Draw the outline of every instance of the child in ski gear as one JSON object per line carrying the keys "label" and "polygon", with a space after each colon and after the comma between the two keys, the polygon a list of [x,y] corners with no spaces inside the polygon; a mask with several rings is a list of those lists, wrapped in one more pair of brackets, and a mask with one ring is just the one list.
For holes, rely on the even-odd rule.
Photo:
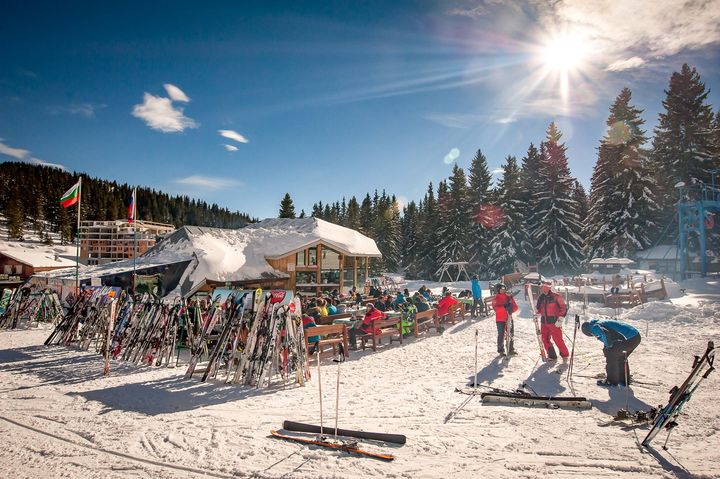
{"label": "child in ski gear", "polygon": [[621,276],[617,274],[613,276],[611,291],[610,289],[611,294],[618,294],[622,280]]}
{"label": "child in ski gear", "polygon": [[398,292],[396,297],[393,303],[393,306],[397,309],[398,309],[403,306],[407,302],[405,297],[402,292]]}
{"label": "child in ski gear", "polygon": [[[317,325],[312,317],[307,315],[302,315],[303,330],[310,328],[308,327],[313,327],[317,326]],[[314,354],[317,344],[320,339],[320,336],[312,336],[308,338],[308,341],[311,345],[309,351],[308,349],[308,354]]]}
{"label": "child in ski gear", "polygon": [[603,343],[603,350],[606,360],[606,380],[597,381],[599,385],[615,385],[620,384],[625,385],[625,377],[630,378],[629,362],[625,371],[624,361],[637,347],[641,341],[641,336],[638,330],[629,324],[618,321],[610,320],[605,321],[591,320],[582,324],[581,329],[585,335],[595,337]]}
{"label": "child in ski gear", "polygon": [[451,307],[459,304],[459,301],[453,297],[450,291],[446,291],[444,297],[438,302],[437,307],[437,313],[438,319],[448,314]]}
{"label": "child in ski gear", "polygon": [[471,286],[473,302],[471,310],[471,317],[477,317],[481,311],[484,315],[488,315],[487,314],[484,303],[482,299],[482,289],[477,275],[473,275],[471,282]]}
{"label": "child in ski gear", "polygon": [[366,313],[359,326],[355,326],[348,330],[350,345],[351,349],[357,349],[356,340],[359,335],[371,333],[371,325],[373,320],[381,320],[386,318],[386,315],[371,304],[368,304]]}
{"label": "child in ski gear", "polygon": [[413,301],[416,308],[418,312],[422,312],[426,311],[430,309],[430,306],[424,296],[423,296],[418,292],[416,292],[413,298]]}
{"label": "child in ski gear", "polygon": [[[496,294],[493,299],[493,309],[495,310],[497,331],[498,332],[497,341],[497,350],[498,354],[505,355],[504,341],[506,332],[507,322],[510,315],[519,309],[513,297],[506,293],[505,285],[499,282],[495,287]],[[510,346],[510,350],[506,353],[511,354],[515,354],[514,343],[511,339]],[[511,329],[507,333],[513,336],[514,325],[511,325]]]}
{"label": "child in ski gear", "polygon": [[541,338],[549,360],[554,360],[558,358],[553,344],[554,341],[564,361],[569,356],[569,352],[563,340],[563,335],[561,327],[561,318],[567,314],[567,308],[561,295],[551,290],[552,284],[548,281],[543,281],[540,287],[540,294],[536,303],[536,310],[540,316],[541,322]]}

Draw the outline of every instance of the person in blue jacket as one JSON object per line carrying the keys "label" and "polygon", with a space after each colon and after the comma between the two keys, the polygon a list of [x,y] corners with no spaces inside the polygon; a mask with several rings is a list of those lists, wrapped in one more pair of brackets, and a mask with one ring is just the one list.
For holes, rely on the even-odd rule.
{"label": "person in blue jacket", "polygon": [[641,341],[641,336],[638,330],[629,324],[613,320],[601,321],[596,319],[582,323],[581,330],[586,335],[595,337],[602,342],[604,346],[603,350],[606,360],[606,379],[597,381],[600,386],[608,386],[621,384],[626,386],[626,377],[630,378],[629,362],[625,371],[624,364],[626,359],[637,347]]}
{"label": "person in blue jacket", "polygon": [[473,302],[471,309],[471,317],[477,317],[481,312],[485,315],[487,315],[482,297],[482,290],[479,279],[477,275],[473,275],[471,282],[471,288],[472,292]]}

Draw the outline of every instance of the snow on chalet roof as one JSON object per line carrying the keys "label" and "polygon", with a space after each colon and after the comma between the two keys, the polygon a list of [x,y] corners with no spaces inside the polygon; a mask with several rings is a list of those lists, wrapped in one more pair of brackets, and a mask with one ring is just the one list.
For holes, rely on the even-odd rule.
{"label": "snow on chalet roof", "polygon": [[592,265],[599,264],[622,265],[626,265],[634,263],[634,261],[630,259],[626,258],[621,258],[612,257],[608,258],[594,258],[588,262]]}
{"label": "snow on chalet roof", "polygon": [[34,268],[61,268],[74,267],[77,262],[60,256],[49,247],[37,247],[22,245],[17,246],[6,243],[0,249],[0,253],[16,261],[30,266]]}
{"label": "snow on chalet roof", "polygon": [[[266,260],[279,258],[321,242],[347,255],[381,257],[374,240],[352,230],[315,218],[298,219],[267,219],[238,230],[192,226],[184,226],[170,234],[137,259],[137,270],[184,262],[190,263],[179,280],[180,294],[185,295],[193,291],[206,280],[221,282],[236,282],[289,277],[286,273],[276,270]],[[81,279],[124,273],[133,270],[133,260],[125,261],[90,267],[81,272]]]}
{"label": "snow on chalet roof", "polygon": [[651,248],[636,252],[636,258],[643,260],[677,260],[677,245],[658,245]]}

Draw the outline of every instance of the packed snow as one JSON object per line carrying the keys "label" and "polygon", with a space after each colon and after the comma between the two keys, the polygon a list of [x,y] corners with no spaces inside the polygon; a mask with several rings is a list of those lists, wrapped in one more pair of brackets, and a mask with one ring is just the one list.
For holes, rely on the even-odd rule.
{"label": "packed snow", "polygon": [[[622,312],[619,318],[639,328],[643,341],[629,359],[634,382],[630,388],[597,386],[595,377],[605,370],[600,341],[577,334],[573,382],[554,372],[559,366],[541,362],[527,302],[518,294],[521,311],[516,315],[516,347],[521,354],[503,361],[495,353],[496,328],[492,317],[461,321],[440,335],[431,333],[373,351],[354,352],[339,366],[329,359],[320,363],[325,424],[334,425],[337,374],[340,370],[339,427],[405,434],[408,439],[404,447],[362,440],[366,449],[394,454],[397,459],[389,463],[269,438],[270,430],[281,428],[284,419],[318,424],[320,420],[318,372],[313,364],[312,379],[303,387],[258,389],[183,379],[184,368],[147,368],[113,360],[109,377],[102,377],[103,363],[99,354],[63,347],[44,347],[49,328],[0,332],[0,467],[4,477],[165,478],[224,477],[310,478],[383,477],[431,478],[436,477],[624,477],[720,477],[717,452],[720,424],[717,396],[720,373],[711,374],[692,396],[669,439],[667,452],[661,449],[666,433],[656,436],[653,450],[645,451],[639,447],[648,427],[626,427],[612,422],[613,415],[627,403],[632,411],[666,403],[670,387],[681,384],[691,369],[694,355],[703,353],[709,340],[720,339],[720,288],[717,280],[694,280],[678,285],[686,292],[670,300],[653,302]],[[481,405],[479,398],[458,394],[453,389],[467,385],[476,373],[480,384],[511,390],[525,384],[539,395],[577,395],[591,399],[591,410],[553,409]],[[572,302],[565,327],[566,343],[572,346],[572,317],[602,318],[614,310]],[[455,291],[467,288],[461,283],[424,283],[437,292],[445,285]],[[405,283],[412,292],[423,283]],[[476,330],[478,365],[474,366]]]}

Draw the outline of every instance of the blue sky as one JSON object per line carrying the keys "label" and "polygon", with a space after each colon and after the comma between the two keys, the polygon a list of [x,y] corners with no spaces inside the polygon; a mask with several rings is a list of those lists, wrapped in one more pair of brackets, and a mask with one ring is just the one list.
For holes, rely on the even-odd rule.
{"label": "blue sky", "polygon": [[634,104],[643,109],[648,133],[652,132],[670,76],[684,61],[696,67],[711,93],[709,99],[716,112],[720,104],[720,0],[692,2],[638,0],[633,2],[562,0],[556,2],[478,1],[393,1],[193,2],[4,2],[0,46],[0,159],[49,163],[95,176],[192,196],[261,218],[276,216],[282,196],[289,191],[299,212],[321,199],[325,203],[384,189],[405,201],[421,199],[428,184],[449,176],[454,162],[467,169],[477,149],[484,151],[492,170],[500,166],[508,154],[521,158],[531,142],[539,144],[550,121],[556,121],[564,133],[572,172],[587,188],[610,104],[625,85],[632,89]]}

